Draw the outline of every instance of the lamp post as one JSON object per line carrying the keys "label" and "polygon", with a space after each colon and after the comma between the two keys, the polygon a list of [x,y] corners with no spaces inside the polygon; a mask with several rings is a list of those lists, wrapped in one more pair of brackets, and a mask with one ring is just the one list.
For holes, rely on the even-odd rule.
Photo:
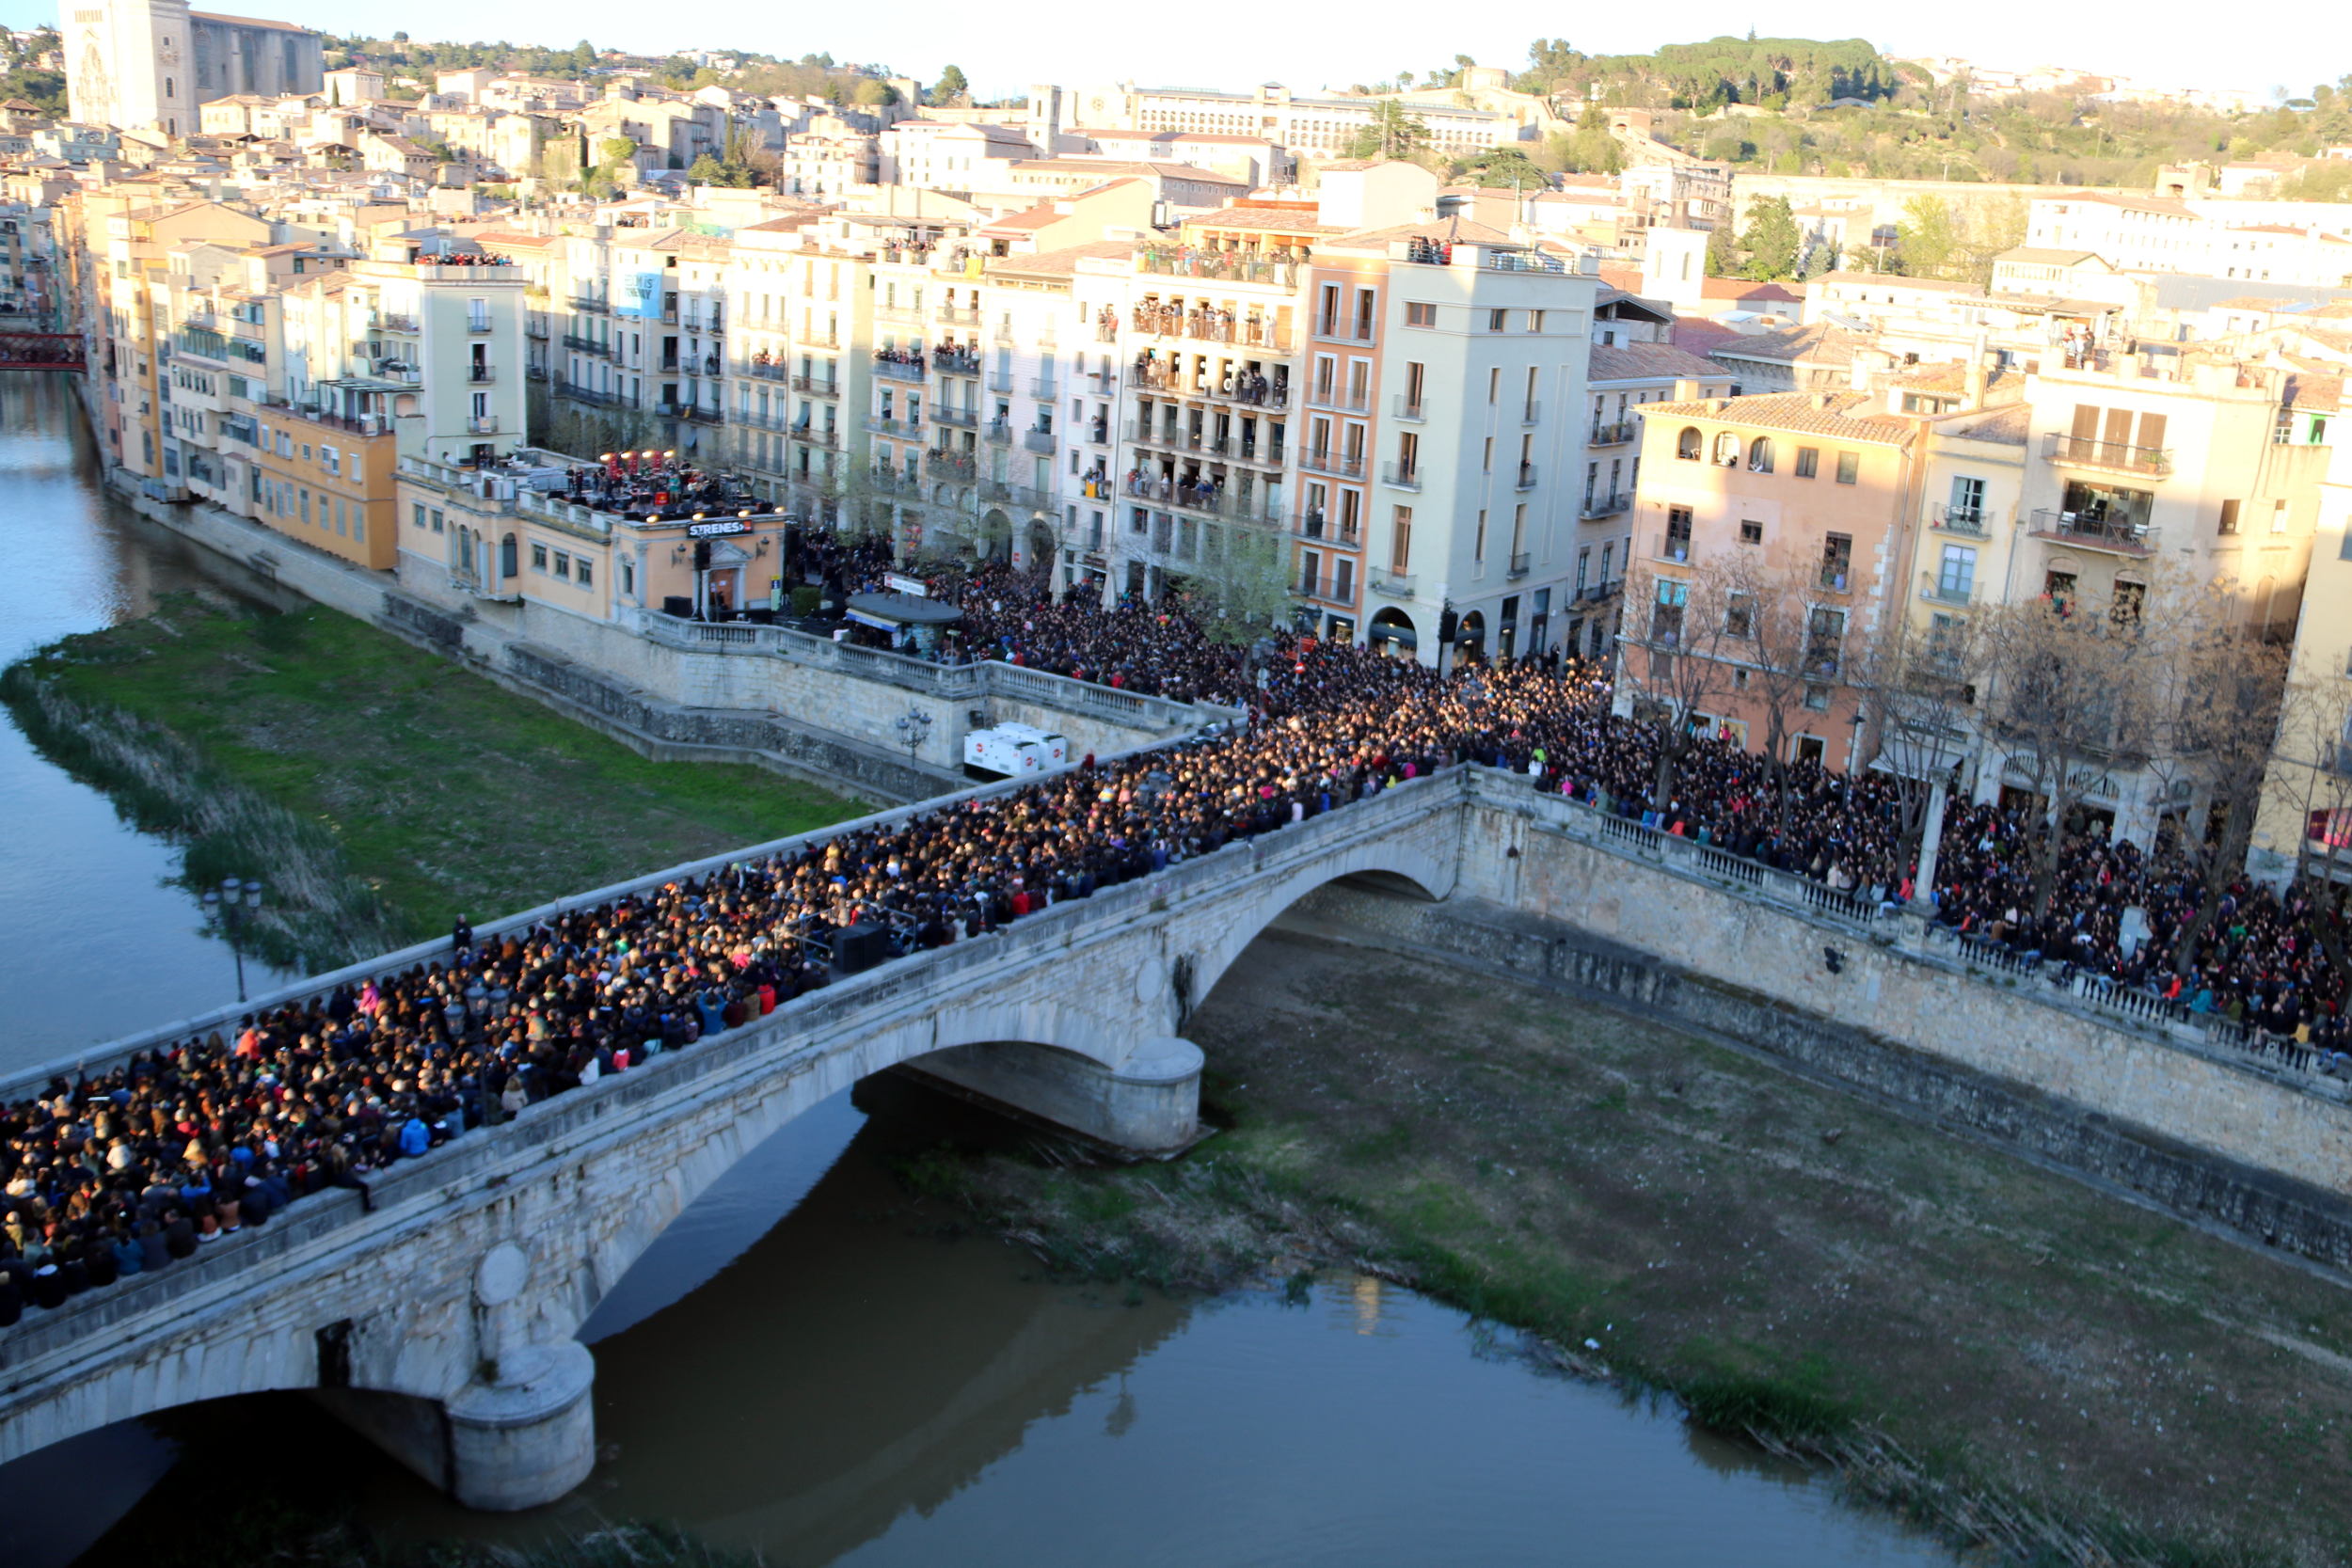
{"label": "lamp post", "polygon": [[932,716],[911,705],[907,713],[894,721],[899,736],[899,744],[908,750],[911,766],[914,764],[934,721]]}
{"label": "lamp post", "polygon": [[231,949],[236,970],[238,1002],[242,1004],[248,1000],[243,966],[240,934],[246,924],[257,919],[263,895],[263,884],[257,880],[242,880],[234,876],[224,878],[218,889],[204,892],[201,902],[209,918],[216,919]]}

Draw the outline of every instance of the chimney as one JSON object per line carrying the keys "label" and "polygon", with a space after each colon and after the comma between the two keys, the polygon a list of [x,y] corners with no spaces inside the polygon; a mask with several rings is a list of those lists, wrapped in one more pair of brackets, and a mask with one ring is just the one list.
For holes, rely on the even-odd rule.
{"label": "chimney", "polygon": [[1983,406],[1989,378],[1988,368],[1980,356],[1967,366],[1964,374],[1964,399],[1966,408],[1977,409]]}
{"label": "chimney", "polygon": [[1674,382],[1673,400],[1677,402],[1693,402],[1701,398],[1702,383],[1695,378],[1678,378]]}

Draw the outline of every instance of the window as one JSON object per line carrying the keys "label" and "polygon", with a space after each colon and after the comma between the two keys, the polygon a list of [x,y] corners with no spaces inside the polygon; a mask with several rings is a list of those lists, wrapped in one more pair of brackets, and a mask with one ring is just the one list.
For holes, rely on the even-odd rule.
{"label": "window", "polygon": [[1859,467],[1859,453],[1851,451],[1841,451],[1836,454],[1836,483],[1851,485],[1858,483]]}
{"label": "window", "polygon": [[2110,607],[2110,620],[2120,626],[2137,623],[2140,618],[2144,606],[2146,592],[2145,583],[2120,579],[2115,583],[2113,597]]}
{"label": "window", "polygon": [[1407,302],[1406,309],[1406,325],[1409,326],[1433,327],[1437,325],[1437,308],[1434,303],[1422,302]]}
{"label": "window", "polygon": [[2239,522],[2240,501],[2234,499],[2222,500],[2217,531],[2221,535],[2231,535],[2239,532]]}
{"label": "window", "polygon": [[1743,519],[1740,524],[1740,542],[1744,545],[1760,545],[1763,540],[1763,524],[1759,521]]}
{"label": "window", "polygon": [[1488,311],[1488,321],[1487,331],[1494,333],[1501,333],[1507,330],[1507,309],[1493,309]]}
{"label": "window", "polygon": [[633,563],[624,558],[619,564],[621,591],[624,595],[632,595],[634,592],[634,572]]}
{"label": "window", "polygon": [[[412,508],[412,518],[414,527],[421,531],[427,528],[426,508],[421,503],[413,503]],[[2352,533],[2347,533],[2347,540],[2352,542]]]}
{"label": "window", "polygon": [[[1581,597],[1587,584],[1591,552],[1590,546],[1579,549],[1577,563],[1576,589]],[[2352,538],[2352,533],[2348,533],[2346,538]],[[1571,636],[1572,644],[1574,640]]]}
{"label": "window", "polygon": [[1740,442],[1736,434],[1726,431],[1719,433],[1714,441],[1713,460],[1716,465],[1725,467],[1737,467],[1740,461]]}
{"label": "window", "polygon": [[1796,452],[1795,476],[1809,479],[1817,476],[1818,469],[1819,449],[1800,446]]}
{"label": "window", "polygon": [[570,579],[571,558],[567,552],[558,551],[553,556],[553,574],[557,578]]}
{"label": "window", "polygon": [[1676,455],[1679,460],[1697,461],[1701,456],[1702,436],[1696,427],[1684,427],[1677,435]]}
{"label": "window", "polygon": [[1947,520],[1959,525],[1974,525],[1980,522],[1983,515],[1985,482],[1981,478],[1956,476],[1952,482]]}
{"label": "window", "polygon": [[1949,601],[1964,602],[1971,596],[1978,552],[1973,547],[1947,544],[1943,549],[1937,583],[1938,596]]}
{"label": "window", "polygon": [[1544,311],[1540,309],[1530,309],[1528,313],[1527,330],[1531,333],[1541,333],[1544,328]]}
{"label": "window", "polygon": [[1839,672],[1841,645],[1847,619],[1845,610],[1817,606],[1810,611],[1807,627],[1806,673],[1834,680]]}
{"label": "window", "polygon": [[1356,294],[1356,309],[1354,335],[1357,340],[1367,341],[1374,340],[1376,316],[1376,291],[1366,288],[1359,288]]}
{"label": "window", "polygon": [[1804,698],[1804,707],[1813,711],[1827,711],[1830,705],[1830,691],[1827,687],[1817,685],[1807,685]]}
{"label": "window", "polygon": [[534,542],[531,548],[531,563],[533,571],[546,572],[549,567],[549,551],[548,546],[544,544]]}
{"label": "window", "polygon": [[1726,636],[1745,640],[1754,634],[1755,602],[1753,594],[1734,592],[1727,595],[1724,629]]}
{"label": "window", "polygon": [[1651,641],[1671,646],[1678,642],[1689,594],[1689,583],[1678,579],[1661,578],[1657,583],[1651,627]]}
{"label": "window", "polygon": [[1483,563],[1486,553],[1487,514],[1485,509],[1480,509],[1476,515],[1473,556],[1474,562]]}
{"label": "window", "polygon": [[2286,532],[2288,526],[2288,501],[2283,498],[2274,499],[2270,531],[2274,535]]}
{"label": "window", "polygon": [[1841,593],[1847,589],[1851,570],[1851,536],[1834,532],[1825,535],[1820,575],[1820,587]]}
{"label": "window", "polygon": [[1693,514],[1689,507],[1669,506],[1662,552],[1666,559],[1677,562],[1687,562],[1690,556]]}
{"label": "window", "polygon": [[1410,570],[1412,524],[1412,507],[1398,504],[1393,510],[1390,570],[1401,576]]}

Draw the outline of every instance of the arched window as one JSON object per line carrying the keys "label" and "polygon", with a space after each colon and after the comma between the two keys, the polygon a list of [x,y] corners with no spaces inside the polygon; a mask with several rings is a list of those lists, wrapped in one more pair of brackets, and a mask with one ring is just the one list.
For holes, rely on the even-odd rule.
{"label": "arched window", "polygon": [[1685,427],[1679,433],[1677,438],[1677,455],[1678,459],[1695,461],[1701,457],[1702,441],[1701,433],[1694,427]]}
{"label": "arched window", "polygon": [[1740,440],[1733,432],[1721,432],[1714,440],[1713,460],[1717,465],[1726,467],[1737,467],[1740,460]]}
{"label": "arched window", "polygon": [[1773,444],[1769,438],[1757,437],[1751,444],[1749,449],[1748,467],[1751,471],[1762,473],[1773,472],[1774,460]]}
{"label": "arched window", "polygon": [[516,536],[510,532],[501,538],[500,555],[500,571],[502,578],[512,578],[518,575],[518,545]]}

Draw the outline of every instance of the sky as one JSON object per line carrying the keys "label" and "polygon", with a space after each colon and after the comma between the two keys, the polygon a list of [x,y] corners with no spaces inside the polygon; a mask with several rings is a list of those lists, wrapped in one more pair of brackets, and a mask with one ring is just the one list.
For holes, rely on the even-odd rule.
{"label": "sky", "polygon": [[[500,0],[409,0],[368,16],[370,29],[405,28],[417,38],[570,44],[584,36],[599,45],[655,53],[686,48],[739,48],[791,56],[823,51],[843,61],[877,61],[929,82],[952,60],[984,98],[1018,93],[1036,81],[1072,85],[1128,78],[1146,85],[1239,87],[1274,80],[1304,91],[1424,71],[1466,52],[1482,63],[1519,69],[1534,36],[1563,36],[1583,53],[1629,53],[1723,34],[1868,39],[1888,54],[1956,55],[2005,69],[2055,64],[2164,86],[2308,92],[2313,82],[2352,73],[2352,7],[2324,3],[2271,11],[2262,26],[2217,28],[2211,6],[2147,0],[2122,10],[2110,0],[2060,7],[2013,0],[1915,8],[1858,0],[1813,0],[1772,12],[1717,0],[1580,10],[1481,7],[1450,18],[1429,4],[1387,0],[1243,8],[1216,2],[1200,6],[974,7],[965,0],[900,0],[837,10],[706,5],[676,13],[635,0],[574,0],[561,8]],[[353,29],[355,13],[343,0],[237,0],[228,8],[339,32]],[[20,27],[56,21],[56,0],[0,0],[0,21]]]}

